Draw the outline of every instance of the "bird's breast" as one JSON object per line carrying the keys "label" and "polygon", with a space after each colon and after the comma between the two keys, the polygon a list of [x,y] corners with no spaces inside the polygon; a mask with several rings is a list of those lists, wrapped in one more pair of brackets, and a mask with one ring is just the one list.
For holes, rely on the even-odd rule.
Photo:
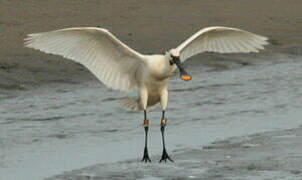
{"label": "bird's breast", "polygon": [[155,79],[159,81],[164,80],[168,78],[172,75],[173,69],[171,65],[171,67],[167,67],[163,65],[159,65],[157,66],[153,66],[150,70],[150,76],[151,76]]}
{"label": "bird's breast", "polygon": [[144,86],[146,87],[149,95],[154,96],[159,96],[160,92],[161,94],[162,89],[166,87],[167,85],[167,80],[157,81],[159,80],[150,80],[146,82],[145,82]]}

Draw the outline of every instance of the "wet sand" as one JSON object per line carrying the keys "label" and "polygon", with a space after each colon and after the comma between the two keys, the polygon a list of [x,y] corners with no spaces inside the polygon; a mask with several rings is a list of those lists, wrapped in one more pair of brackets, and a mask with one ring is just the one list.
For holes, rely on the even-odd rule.
{"label": "wet sand", "polygon": [[[269,180],[282,180],[286,179],[295,180],[300,180],[302,176],[301,166],[302,162],[301,150],[302,146],[302,127],[299,128],[261,133],[257,133],[252,135],[240,137],[236,137],[214,142],[208,145],[192,148],[179,149],[173,152],[173,156],[177,159],[175,163],[160,164],[156,161],[149,164],[138,163],[137,160],[124,161],[111,164],[100,164],[77,170],[70,171],[47,179],[48,180],[65,180],[69,179],[76,180],[96,180],[117,179],[130,180],[134,179],[157,180],[170,180],[174,179],[185,180],[189,179],[198,180],[236,180],[258,180],[262,179]],[[161,158],[157,155],[156,159]]]}
{"label": "wet sand", "polygon": [[[177,164],[157,164],[158,160],[162,150],[161,137],[159,129],[160,110],[156,109],[148,114],[151,123],[149,131],[149,150],[153,163],[149,165],[145,165],[139,162],[143,151],[144,129],[140,126],[143,114],[129,112],[119,107],[118,101],[128,95],[111,90],[94,81],[76,84],[51,83],[33,90],[20,93],[17,97],[8,97],[0,102],[0,148],[0,179],[25,179],[38,180],[62,174],[65,179],[81,179],[92,176],[97,176],[91,179],[104,179],[104,175],[131,178],[138,171],[138,179],[141,170],[147,175],[168,179],[177,175],[187,177],[186,172],[191,172],[200,178],[211,176],[211,172],[206,173],[206,167],[215,169],[212,165],[203,161],[215,162],[221,160],[219,153],[228,152],[229,144],[234,144],[237,138],[239,145],[248,136],[256,133],[271,132],[262,136],[274,136],[274,131],[278,134],[283,135],[282,130],[296,128],[301,126],[302,65],[301,56],[276,56],[273,60],[261,59],[246,66],[231,60],[224,63],[224,70],[214,67],[203,69],[201,64],[189,64],[187,68],[195,78],[189,82],[183,82],[176,76],[171,77],[170,100],[166,115],[169,120],[166,134],[168,151]],[[276,142],[282,146],[274,156],[288,157],[288,146],[296,158],[302,156],[294,141],[288,140],[289,144],[285,146],[283,139],[277,137]],[[240,154],[242,149],[241,144],[238,149],[232,149],[235,163],[244,164],[245,160],[236,159],[235,153]],[[261,159],[262,148],[256,149],[254,155],[248,157],[257,161]],[[270,153],[270,140],[265,138],[256,144],[269,144],[265,152]],[[219,150],[217,155],[206,156],[211,149]],[[151,174],[165,168],[172,169],[162,174]],[[221,175],[227,171],[223,168],[214,170]],[[195,149],[202,153],[202,157],[196,162],[199,153],[194,154]],[[287,171],[271,176],[284,177]],[[254,144],[252,138],[247,138],[247,144]],[[266,166],[265,161],[260,161],[257,166]],[[244,168],[237,175],[245,177]],[[178,170],[185,174],[176,174],[174,170]],[[272,146],[271,152],[275,153],[275,146]],[[85,167],[93,169],[86,173]],[[259,179],[265,179],[266,176],[259,175]],[[299,160],[296,167],[302,167]],[[186,166],[178,165],[185,162]],[[72,170],[85,168],[79,171]],[[121,169],[120,164],[125,165]]]}

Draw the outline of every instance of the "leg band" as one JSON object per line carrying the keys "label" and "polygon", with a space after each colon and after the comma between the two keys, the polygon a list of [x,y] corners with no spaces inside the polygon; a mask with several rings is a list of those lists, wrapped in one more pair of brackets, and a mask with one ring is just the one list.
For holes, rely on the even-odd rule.
{"label": "leg band", "polygon": [[143,124],[144,127],[148,127],[149,125],[149,120],[148,119],[144,119]]}
{"label": "leg band", "polygon": [[162,118],[160,123],[162,124],[160,125],[166,125],[167,121],[167,119],[166,118]]}

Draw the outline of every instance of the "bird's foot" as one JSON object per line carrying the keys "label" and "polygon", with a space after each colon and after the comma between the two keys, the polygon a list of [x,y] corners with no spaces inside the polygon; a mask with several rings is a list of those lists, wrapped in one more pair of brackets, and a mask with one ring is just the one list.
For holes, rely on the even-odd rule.
{"label": "bird's foot", "polygon": [[141,161],[147,163],[147,162],[151,162],[151,158],[150,160],[148,153],[148,150],[145,146],[144,153],[143,157]]}
{"label": "bird's foot", "polygon": [[167,160],[167,158],[170,162],[174,162],[169,156],[166,151],[166,149],[163,149],[162,157],[161,158],[159,162],[160,163],[164,161],[166,164]]}

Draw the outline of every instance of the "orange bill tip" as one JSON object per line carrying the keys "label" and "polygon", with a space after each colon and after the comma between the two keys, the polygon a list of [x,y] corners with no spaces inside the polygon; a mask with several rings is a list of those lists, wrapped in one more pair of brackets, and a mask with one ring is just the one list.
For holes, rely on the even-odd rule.
{"label": "orange bill tip", "polygon": [[189,75],[181,75],[181,79],[187,81],[191,80],[193,78]]}

